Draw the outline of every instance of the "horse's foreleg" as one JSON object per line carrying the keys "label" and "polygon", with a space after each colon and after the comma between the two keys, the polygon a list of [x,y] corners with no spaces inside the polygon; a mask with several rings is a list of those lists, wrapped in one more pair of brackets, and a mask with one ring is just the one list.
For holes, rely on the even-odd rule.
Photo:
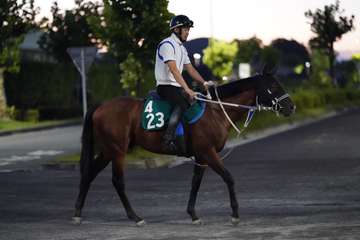
{"label": "horse's foreleg", "polygon": [[136,214],[134,210],[133,210],[125,192],[124,173],[124,166],[123,162],[124,158],[124,154],[118,154],[121,155],[117,157],[113,162],[113,167],[112,165],[113,171],[112,182],[117,192],[124,207],[126,212],[129,219],[135,221],[137,226],[141,226],[145,224],[145,221]]}
{"label": "horse's foreleg", "polygon": [[232,210],[232,222],[233,224],[237,224],[239,222],[239,218],[238,209],[239,208],[238,204],[234,187],[234,180],[230,172],[224,167],[222,162],[220,158],[216,152],[215,151],[210,155],[212,156],[209,160],[209,166],[218,174],[219,174],[227,185],[229,193],[230,199],[230,203]]}
{"label": "horse's foreleg", "polygon": [[79,194],[76,201],[75,208],[74,220],[77,224],[81,222],[81,212],[84,205],[85,199],[87,194],[90,187],[91,182],[95,179],[99,172],[105,168],[109,162],[110,161],[104,159],[102,154],[97,155],[93,161],[92,167],[90,168],[86,171],[82,172],[81,177],[79,189],[80,189]]}
{"label": "horse's foreleg", "polygon": [[200,167],[202,166],[195,165],[194,167],[192,181],[192,185],[189,199],[187,208],[187,212],[191,217],[194,224],[199,223],[200,223],[200,221],[196,214],[195,209],[195,205],[198,192],[203,176],[205,169],[205,167]]}

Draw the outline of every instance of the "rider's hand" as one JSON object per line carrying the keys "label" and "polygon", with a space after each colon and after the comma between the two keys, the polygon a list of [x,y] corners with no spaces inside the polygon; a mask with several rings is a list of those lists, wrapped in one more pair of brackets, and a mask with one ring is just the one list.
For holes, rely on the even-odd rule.
{"label": "rider's hand", "polygon": [[216,83],[212,81],[205,81],[203,84],[203,86],[206,92],[207,91],[209,90],[209,87],[214,86],[216,86]]}
{"label": "rider's hand", "polygon": [[210,80],[206,82],[204,82],[204,85],[211,86],[215,86],[218,84],[215,82]]}
{"label": "rider's hand", "polygon": [[196,95],[196,93],[194,91],[189,88],[185,90],[186,92],[189,96],[192,101],[195,97]]}

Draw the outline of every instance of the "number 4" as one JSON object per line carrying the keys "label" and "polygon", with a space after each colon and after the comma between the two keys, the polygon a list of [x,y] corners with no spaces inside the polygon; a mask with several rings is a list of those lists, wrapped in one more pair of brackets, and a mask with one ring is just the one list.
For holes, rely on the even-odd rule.
{"label": "number 4", "polygon": [[153,111],[152,104],[153,106],[153,102],[151,99],[146,106],[145,111],[146,112],[152,113]]}

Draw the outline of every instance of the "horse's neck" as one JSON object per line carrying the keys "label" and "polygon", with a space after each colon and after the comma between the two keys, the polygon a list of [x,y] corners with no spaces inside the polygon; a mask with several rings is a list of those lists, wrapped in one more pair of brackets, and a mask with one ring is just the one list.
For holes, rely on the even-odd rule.
{"label": "horse's neck", "polygon": [[[256,103],[256,90],[254,89],[250,89],[247,91],[245,91],[238,95],[223,99],[222,101],[225,102],[239,104],[249,106],[254,106]],[[227,106],[224,106],[225,110],[229,116],[232,121],[235,122],[240,121],[248,110],[248,109],[244,108]],[[216,110],[220,116],[224,117],[224,123],[225,127],[229,130],[231,127],[231,125],[224,115],[223,111],[221,108],[217,108]]]}

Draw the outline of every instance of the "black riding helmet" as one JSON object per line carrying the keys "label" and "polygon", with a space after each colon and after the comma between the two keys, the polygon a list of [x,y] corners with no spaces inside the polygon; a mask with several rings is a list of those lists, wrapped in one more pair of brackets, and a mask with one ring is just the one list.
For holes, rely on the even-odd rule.
{"label": "black riding helmet", "polygon": [[187,16],[183,15],[177,15],[172,18],[170,22],[170,30],[172,30],[176,28],[177,27],[193,27],[193,21],[188,18]]}

